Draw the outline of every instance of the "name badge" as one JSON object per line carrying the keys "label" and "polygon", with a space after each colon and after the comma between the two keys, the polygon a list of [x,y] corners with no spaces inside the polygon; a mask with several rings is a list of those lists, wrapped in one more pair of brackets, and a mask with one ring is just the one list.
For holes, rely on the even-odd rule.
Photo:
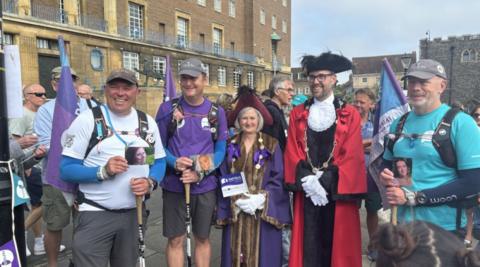
{"label": "name badge", "polygon": [[221,177],[220,181],[220,185],[222,190],[223,197],[229,197],[242,194],[248,192],[248,187],[246,181],[245,176],[243,172],[239,172],[241,173],[235,173],[226,175]]}

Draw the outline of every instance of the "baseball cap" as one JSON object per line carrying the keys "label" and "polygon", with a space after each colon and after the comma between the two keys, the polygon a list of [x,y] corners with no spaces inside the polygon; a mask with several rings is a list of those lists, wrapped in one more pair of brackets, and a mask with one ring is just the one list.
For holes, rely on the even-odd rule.
{"label": "baseball cap", "polygon": [[134,72],[126,69],[118,69],[112,71],[107,78],[106,81],[107,84],[117,79],[123,80],[132,84],[138,85],[138,82],[136,76]]}
{"label": "baseball cap", "polygon": [[442,64],[434,60],[428,59],[422,59],[417,62],[411,65],[408,70],[406,75],[402,79],[402,80],[406,78],[413,77],[424,80],[428,80],[436,76],[441,77],[439,78],[447,79],[446,71]]}
{"label": "baseball cap", "polygon": [[179,74],[182,75],[186,75],[194,77],[198,77],[201,73],[207,74],[202,65],[203,63],[197,58],[189,58],[185,60],[180,64],[180,69]]}
{"label": "baseball cap", "polygon": [[[61,66],[57,66],[51,70],[51,75],[52,79],[59,79],[61,75],[62,68]],[[75,78],[79,78],[74,69],[70,67],[70,71],[73,77],[74,76]]]}

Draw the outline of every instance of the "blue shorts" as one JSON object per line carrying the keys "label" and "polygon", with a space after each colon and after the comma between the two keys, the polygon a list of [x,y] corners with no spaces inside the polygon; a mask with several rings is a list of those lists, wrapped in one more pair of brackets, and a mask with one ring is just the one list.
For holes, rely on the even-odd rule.
{"label": "blue shorts", "polygon": [[28,193],[30,197],[30,202],[32,206],[39,206],[42,202],[41,203],[41,198],[43,193],[42,189],[41,170],[36,167],[31,168],[31,172],[30,176],[26,177],[26,188]]}

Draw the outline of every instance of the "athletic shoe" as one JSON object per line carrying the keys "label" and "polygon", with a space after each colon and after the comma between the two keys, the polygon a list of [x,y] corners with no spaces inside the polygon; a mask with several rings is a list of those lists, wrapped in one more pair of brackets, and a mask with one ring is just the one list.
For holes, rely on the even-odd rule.
{"label": "athletic shoe", "polygon": [[[46,254],[43,238],[43,236],[40,238],[35,238],[34,251],[34,255],[42,255]],[[65,246],[61,244],[59,248],[59,252],[63,252],[66,248]]]}
{"label": "athletic shoe", "polygon": [[374,250],[370,250],[372,251],[368,251],[367,254],[367,258],[372,262],[376,261],[378,257],[378,251]]}

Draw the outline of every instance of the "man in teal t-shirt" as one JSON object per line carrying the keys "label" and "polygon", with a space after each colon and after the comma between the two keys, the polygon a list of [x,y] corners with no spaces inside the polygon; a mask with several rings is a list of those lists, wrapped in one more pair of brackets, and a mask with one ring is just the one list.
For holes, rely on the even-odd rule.
{"label": "man in teal t-shirt", "polygon": [[[450,107],[441,103],[440,96],[447,87],[447,78],[444,67],[439,63],[433,60],[421,60],[411,66],[403,79],[407,79],[409,102],[413,109],[407,116],[399,138],[395,144],[392,151],[385,149],[384,158],[388,167],[398,158],[411,159],[411,184],[399,186],[398,178],[390,168],[385,168],[381,174],[382,183],[387,187],[387,198],[390,204],[398,206],[398,218],[400,222],[405,222],[415,220],[429,221],[447,230],[452,231],[456,229],[456,209],[453,204],[459,200],[480,192],[480,131],[471,117],[461,112],[456,115],[452,123],[450,138],[456,154],[457,168],[447,167],[432,143],[432,138],[435,130]],[[389,133],[395,133],[397,128],[398,120],[393,122]],[[461,218],[464,226],[465,218]]]}

